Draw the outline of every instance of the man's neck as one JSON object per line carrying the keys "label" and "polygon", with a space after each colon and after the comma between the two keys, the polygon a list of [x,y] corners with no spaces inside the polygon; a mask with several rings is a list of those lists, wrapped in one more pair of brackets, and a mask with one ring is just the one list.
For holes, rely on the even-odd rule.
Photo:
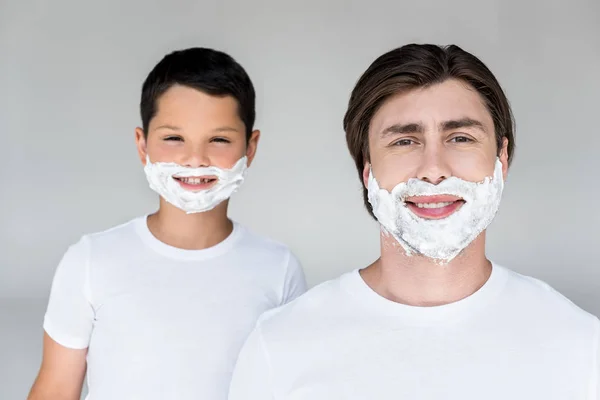
{"label": "man's neck", "polygon": [[227,238],[231,233],[233,229],[233,223],[227,218],[227,201],[220,204],[212,210],[204,212],[189,214],[165,202],[161,199],[160,207],[158,211],[148,217],[148,227],[151,233],[159,240],[171,246],[187,250],[199,250],[208,248],[214,246]]}
{"label": "man's neck", "polygon": [[368,267],[361,271],[361,275],[367,284],[380,295],[390,300],[400,303],[415,306],[436,306],[456,302],[469,296],[481,288],[490,277],[492,265],[485,255],[485,231],[477,238],[458,256],[449,262],[441,265],[436,261],[429,258],[417,255],[408,256],[398,242],[392,237],[382,233],[381,240],[381,257]]}

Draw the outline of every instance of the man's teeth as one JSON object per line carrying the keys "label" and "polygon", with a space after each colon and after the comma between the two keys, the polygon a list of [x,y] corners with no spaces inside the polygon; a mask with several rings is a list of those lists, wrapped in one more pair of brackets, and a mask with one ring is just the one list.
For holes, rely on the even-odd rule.
{"label": "man's teeth", "polygon": [[188,184],[196,185],[201,184],[205,184],[210,182],[214,179],[208,178],[186,177],[179,177],[181,178],[177,178],[182,182]]}
{"label": "man's teeth", "polygon": [[442,208],[450,205],[454,203],[455,202],[442,202],[438,203],[416,203],[416,206],[419,208]]}

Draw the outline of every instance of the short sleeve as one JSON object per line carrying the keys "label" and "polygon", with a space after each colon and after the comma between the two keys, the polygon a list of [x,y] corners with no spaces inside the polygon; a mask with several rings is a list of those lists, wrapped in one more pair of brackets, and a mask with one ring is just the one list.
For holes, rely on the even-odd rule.
{"label": "short sleeve", "polygon": [[288,303],[301,295],[307,291],[307,284],[301,263],[295,255],[290,250],[288,253],[285,278],[284,283],[282,301],[281,305]]}
{"label": "short sleeve", "polygon": [[57,268],[53,279],[47,308],[43,324],[45,332],[55,341],[65,347],[75,349],[83,349],[88,347],[94,319],[94,311],[92,306],[89,282],[89,240],[85,236],[78,242],[70,246],[62,258]]}
{"label": "short sleeve", "polygon": [[275,399],[272,383],[272,371],[268,355],[265,348],[259,322],[254,330],[247,339],[239,355],[230,383],[228,400],[271,400]]}

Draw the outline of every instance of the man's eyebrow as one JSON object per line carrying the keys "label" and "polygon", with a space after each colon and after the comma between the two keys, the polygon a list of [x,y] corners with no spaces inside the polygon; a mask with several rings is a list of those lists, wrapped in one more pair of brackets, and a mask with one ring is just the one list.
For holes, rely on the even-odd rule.
{"label": "man's eyebrow", "polygon": [[440,124],[440,130],[445,131],[463,128],[477,128],[485,133],[486,130],[483,124],[479,121],[471,118],[466,117],[456,120],[451,120],[445,121]]}
{"label": "man's eyebrow", "polygon": [[384,129],[381,133],[381,137],[385,137],[391,135],[397,134],[418,133],[423,133],[425,128],[419,123],[409,123],[405,124],[394,124]]}

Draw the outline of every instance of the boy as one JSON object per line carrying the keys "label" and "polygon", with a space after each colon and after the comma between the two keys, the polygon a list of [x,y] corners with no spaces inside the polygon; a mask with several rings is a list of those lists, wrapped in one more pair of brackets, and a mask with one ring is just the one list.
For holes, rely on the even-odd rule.
{"label": "boy", "polygon": [[44,323],[44,348],[42,365],[29,399],[79,399],[87,368],[89,397],[94,400],[143,399],[226,399],[231,373],[240,348],[261,313],[290,301],[307,289],[300,263],[286,246],[256,235],[227,217],[228,200],[242,182],[256,152],[260,132],[253,129],[255,117],[255,94],[252,82],[242,67],[227,54],[206,48],[192,48],[167,54],[155,67],[144,82],[141,99],[142,128],[135,129],[137,150],[151,188],[160,195],[159,211],[105,231],[84,236],[66,252],[56,271]]}

